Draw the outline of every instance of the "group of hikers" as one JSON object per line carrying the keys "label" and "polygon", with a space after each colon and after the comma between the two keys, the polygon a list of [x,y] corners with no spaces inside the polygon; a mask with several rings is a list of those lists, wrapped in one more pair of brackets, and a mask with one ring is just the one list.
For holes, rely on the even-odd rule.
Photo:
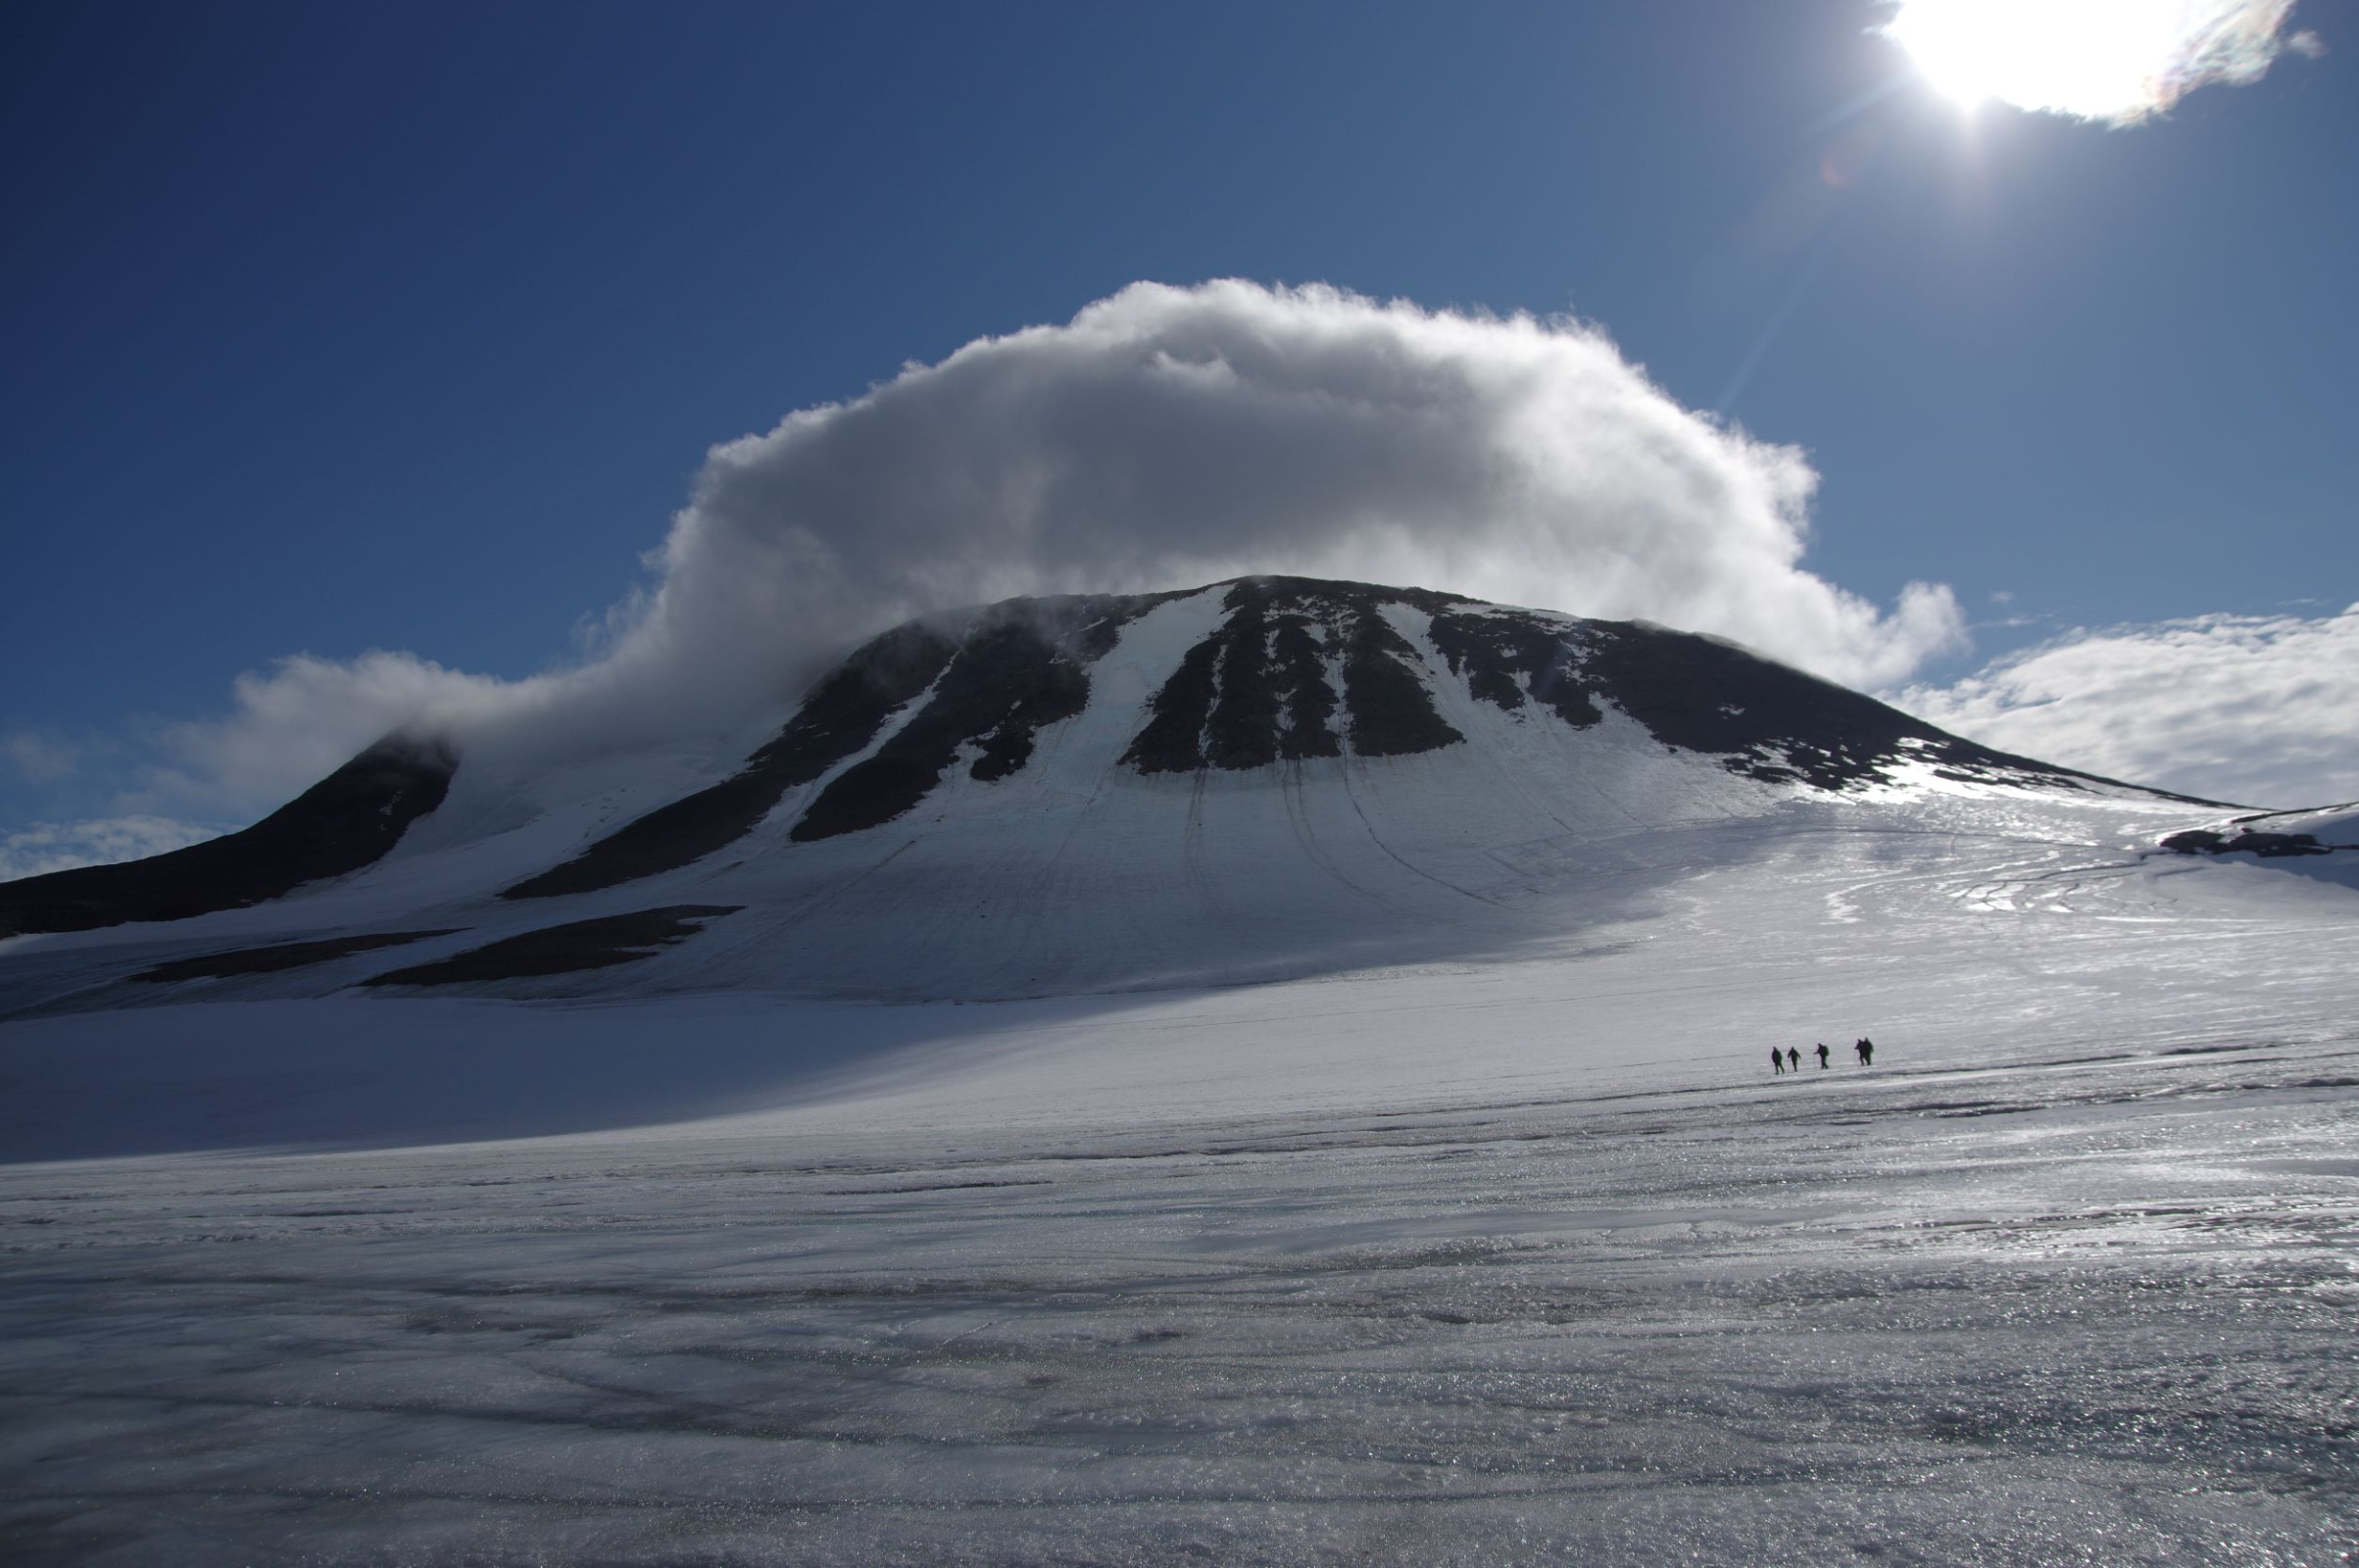
{"label": "group of hikers", "polygon": [[[1779,1075],[1801,1071],[1801,1054],[1794,1048],[1773,1048],[1770,1053],[1773,1071]],[[1853,1048],[1860,1065],[1873,1065],[1874,1044],[1869,1038],[1861,1037],[1855,1041]],[[1815,1047],[1820,1068],[1824,1070],[1829,1066],[1830,1048],[1822,1042]]]}

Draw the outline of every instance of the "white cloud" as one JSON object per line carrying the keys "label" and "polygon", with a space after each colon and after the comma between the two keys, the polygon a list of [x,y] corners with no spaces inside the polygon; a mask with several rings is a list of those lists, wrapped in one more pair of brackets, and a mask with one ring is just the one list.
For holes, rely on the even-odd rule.
{"label": "white cloud", "polygon": [[2290,808],[2359,799],[2359,604],[2337,614],[2320,617],[2210,615],[2151,624],[2075,631],[2038,648],[1996,661],[1974,677],[1947,688],[1914,687],[1901,694],[1898,704],[1941,726],[2003,749],[2135,782],[2240,804]]}
{"label": "white cloud", "polygon": [[86,865],[111,863],[165,853],[218,836],[224,829],[220,825],[185,822],[153,815],[128,815],[120,817],[60,823],[39,822],[0,836],[0,882]]}
{"label": "white cloud", "polygon": [[1189,289],[1138,284],[1057,325],[971,343],[939,366],[913,368],[856,402],[798,412],[771,432],[716,447],[664,549],[663,586],[615,662],[684,659],[705,669],[764,650],[772,669],[821,628],[828,643],[923,607],[1025,592],[1162,588],[1244,571],[1301,571],[1413,583],[1597,614],[1645,617],[1721,633],[1845,681],[1888,681],[1959,639],[1960,619],[1946,590],[1915,585],[1890,614],[1799,568],[1815,476],[1797,449],[1761,444],[1679,408],[1595,329],[1576,322],[1435,313],[1318,287],[1283,291],[1227,280]]}
{"label": "white cloud", "polygon": [[913,366],[856,400],[794,413],[773,430],[716,446],[652,564],[654,584],[608,614],[603,652],[572,670],[507,685],[385,652],[344,665],[302,656],[238,683],[234,714],[165,735],[170,760],[132,804],[256,809],[280,802],[383,731],[416,718],[459,730],[470,767],[732,724],[776,705],[849,642],[922,611],[1023,593],[1162,589],[1252,571],[1348,576],[1715,632],[1849,684],[1891,684],[1963,640],[1963,618],[1947,588],[1914,583],[1886,611],[1801,568],[1815,476],[1803,454],[1681,409],[1595,328],[1573,321],[1439,313],[1321,287],[1280,289],[1225,280],[1188,288],[1139,284],[1085,309],[1072,321],[972,342],[937,366]]}
{"label": "white cloud", "polygon": [[2324,47],[2314,33],[2282,34],[2295,0],[1901,0],[1898,11],[1880,30],[1904,47],[1927,77],[1940,89],[1968,103],[1993,98],[2027,110],[2126,125],[2167,110],[2187,93],[2211,83],[2244,84],[2259,79],[2285,49],[2315,57]]}
{"label": "white cloud", "polygon": [[15,731],[0,735],[0,764],[24,781],[38,784],[54,783],[73,776],[79,768],[81,758],[77,748],[57,738],[30,731]]}
{"label": "white cloud", "polygon": [[249,815],[289,800],[390,731],[411,725],[448,732],[521,714],[546,695],[550,680],[508,682],[452,670],[410,654],[373,651],[346,662],[302,654],[279,661],[268,674],[244,673],[233,684],[234,710],[224,717],[163,726],[151,739],[164,760],[146,769],[139,786],[117,797],[119,808]]}

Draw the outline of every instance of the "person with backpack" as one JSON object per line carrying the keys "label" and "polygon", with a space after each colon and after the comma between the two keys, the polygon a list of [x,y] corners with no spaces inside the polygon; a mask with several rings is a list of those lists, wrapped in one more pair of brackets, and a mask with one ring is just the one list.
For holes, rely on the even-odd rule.
{"label": "person with backpack", "polygon": [[1820,1067],[1824,1070],[1828,1069],[1830,1053],[1828,1048],[1823,1042],[1817,1044],[1815,1053],[1818,1058]]}

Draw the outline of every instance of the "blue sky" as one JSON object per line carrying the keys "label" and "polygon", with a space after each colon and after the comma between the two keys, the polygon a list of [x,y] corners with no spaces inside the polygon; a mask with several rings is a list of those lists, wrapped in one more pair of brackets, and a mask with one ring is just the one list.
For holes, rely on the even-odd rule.
{"label": "blue sky", "polygon": [[[190,758],[186,735],[233,710],[232,681],[299,652],[340,662],[378,648],[511,680],[579,658],[583,626],[632,592],[712,446],[863,390],[981,337],[1059,321],[1139,280],[1324,284],[1435,312],[1572,313],[1601,328],[1674,402],[1804,451],[1817,474],[1806,569],[1880,606],[1917,580],[1950,588],[1973,641],[1925,656],[1909,675],[1929,707],[2008,739],[2007,710],[2054,705],[2000,663],[2086,627],[2194,648],[2234,707],[2237,647],[2302,642],[2298,663],[2356,710],[2334,617],[2359,598],[2359,454],[2347,378],[2359,356],[2348,258],[2359,251],[2359,102],[2346,8],[2305,0],[2290,20],[2327,45],[2127,129],[1941,98],[1873,27],[1892,9],[1851,0],[1664,0],[1636,5],[761,6],[16,6],[0,24],[8,352],[0,358],[0,506],[11,593],[0,628],[0,835],[138,816],[219,825],[268,808],[271,774]],[[2359,793],[2358,736],[2297,779]]]}

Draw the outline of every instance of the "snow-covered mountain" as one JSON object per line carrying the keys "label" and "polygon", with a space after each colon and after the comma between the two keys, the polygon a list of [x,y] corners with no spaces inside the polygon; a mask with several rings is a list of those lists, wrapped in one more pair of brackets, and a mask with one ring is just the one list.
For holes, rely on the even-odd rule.
{"label": "snow-covered mountain", "polygon": [[530,769],[495,738],[388,741],[252,830],[179,855],[0,887],[0,1383],[17,1393],[18,1463],[0,1462],[0,1537],[54,1561],[1250,1562],[2330,1561],[2347,1543],[2359,923],[2350,812],[2239,814],[1980,750],[1869,701],[1704,639],[1358,585],[1257,579],[1169,595],[1011,603],[896,629],[733,738]]}
{"label": "snow-covered mountain", "polygon": [[899,1000],[1071,994],[1234,983],[1560,950],[1703,870],[1760,860],[1817,833],[1954,833],[2038,814],[2069,839],[2096,819],[2143,844],[2201,819],[2186,801],[1983,749],[1856,694],[1705,637],[1354,583],[1255,576],[1178,593],[1022,599],[909,623],[873,639],[812,684],[750,751],[646,754],[518,777],[481,776],[443,740],[392,737],[244,833],[147,860],[52,874],[0,887],[0,932],[52,933],[0,959],[0,1006],[109,1006],[166,1000],[444,992],[587,998],[727,989]]}

